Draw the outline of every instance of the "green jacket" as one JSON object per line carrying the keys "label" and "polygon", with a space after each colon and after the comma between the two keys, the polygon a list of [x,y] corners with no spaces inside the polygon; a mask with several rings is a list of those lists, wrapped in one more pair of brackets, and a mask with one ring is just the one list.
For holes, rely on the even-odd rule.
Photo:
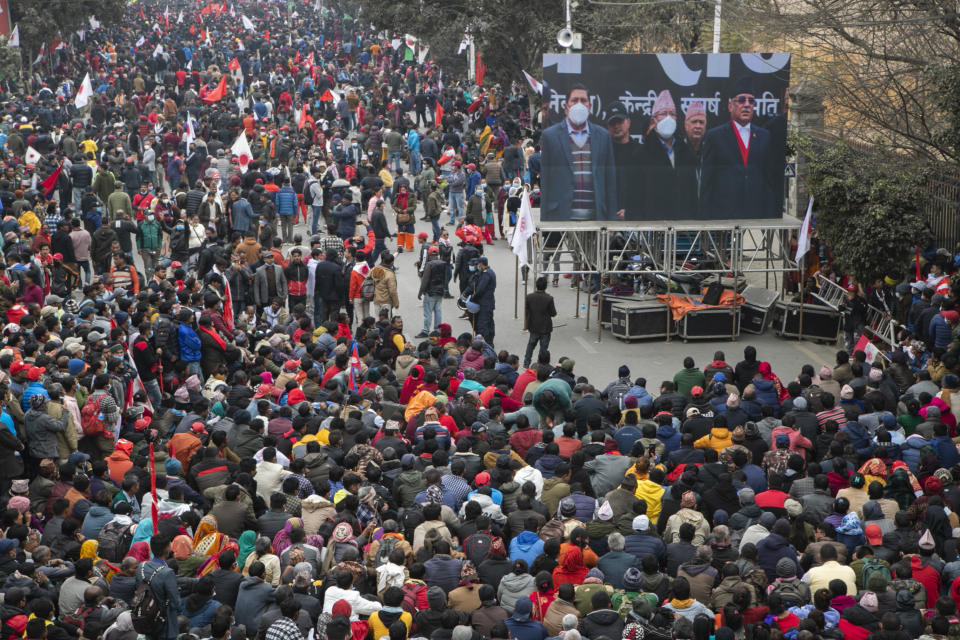
{"label": "green jacket", "polygon": [[123,211],[133,218],[133,213],[131,201],[129,195],[121,189],[115,189],[106,200],[107,209],[112,221],[118,219]]}
{"label": "green jacket", "polygon": [[108,198],[114,193],[116,181],[114,174],[110,171],[105,169],[97,172],[92,185],[92,189],[103,202],[107,202]]}
{"label": "green jacket", "polygon": [[138,225],[137,242],[138,249],[153,251],[157,251],[161,248],[162,240],[162,233],[159,224],[156,222],[144,221]]}
{"label": "green jacket", "polygon": [[689,369],[684,369],[676,373],[673,380],[676,392],[682,395],[689,401],[691,398],[691,389],[695,386],[705,387],[705,378],[703,372],[699,369],[694,367]]}

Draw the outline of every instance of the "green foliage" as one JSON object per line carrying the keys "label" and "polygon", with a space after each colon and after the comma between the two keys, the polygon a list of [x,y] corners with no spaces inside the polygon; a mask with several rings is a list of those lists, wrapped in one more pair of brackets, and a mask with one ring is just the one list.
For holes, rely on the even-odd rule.
{"label": "green foliage", "polygon": [[[562,51],[556,43],[556,34],[564,25],[564,0],[482,0],[427,0],[387,3],[382,0],[354,0],[361,9],[361,20],[371,20],[375,27],[390,33],[407,33],[424,38],[424,44],[430,46],[429,58],[435,60],[452,73],[465,70],[465,55],[456,53],[465,29],[470,30],[488,68],[486,85],[523,81],[522,69],[539,78],[543,53]],[[683,0],[673,3],[643,3],[633,7],[598,5],[581,0],[572,15],[573,29],[583,34],[583,52],[688,52],[709,49],[710,43],[702,40],[703,25],[712,19],[712,8],[701,2]]]}
{"label": "green foliage", "polygon": [[42,44],[52,42],[55,38],[68,39],[72,33],[87,25],[89,17],[94,16],[104,25],[119,21],[123,16],[126,0],[44,0],[40,2],[33,0],[10,0],[9,6],[12,22],[19,25],[22,54],[31,61],[35,58]]}
{"label": "green foliage", "polygon": [[874,278],[900,273],[926,232],[923,208],[927,197],[928,171],[924,166],[904,164],[901,159],[879,153],[864,153],[841,143],[819,148],[809,138],[798,141],[799,151],[808,157],[807,174],[809,190],[814,199],[818,236],[831,248],[839,269],[853,274],[857,281],[870,283]]}
{"label": "green foliage", "polygon": [[937,107],[943,115],[937,120],[938,126],[934,130],[936,138],[945,146],[953,150],[953,157],[960,157],[960,65],[951,63],[931,65],[925,69],[925,73],[932,81],[936,89],[934,94]]}
{"label": "green foliage", "polygon": [[22,67],[21,55],[18,48],[11,48],[6,46],[6,39],[0,47],[0,80],[12,79],[17,78]]}

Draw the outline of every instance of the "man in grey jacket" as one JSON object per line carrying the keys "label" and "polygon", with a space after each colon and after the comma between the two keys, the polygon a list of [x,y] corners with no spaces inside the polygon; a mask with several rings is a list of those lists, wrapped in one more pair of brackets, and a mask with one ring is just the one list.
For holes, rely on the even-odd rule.
{"label": "man in grey jacket", "polygon": [[171,538],[164,534],[158,534],[151,537],[150,544],[153,559],[143,563],[138,567],[136,575],[136,585],[147,583],[158,603],[166,608],[166,625],[151,637],[155,640],[172,640],[178,637],[178,617],[181,606],[176,573],[167,565],[166,560],[170,553]]}
{"label": "man in grey jacket", "polygon": [[59,456],[57,440],[57,433],[64,432],[70,415],[68,411],[63,411],[59,419],[51,417],[46,411],[47,397],[39,393],[29,397],[30,407],[24,417],[25,429],[27,437],[28,450],[32,458],[37,461],[47,458],[57,460]]}
{"label": "man in grey jacket", "polygon": [[254,276],[254,297],[257,307],[261,309],[267,306],[275,298],[279,299],[282,305],[286,300],[287,296],[287,283],[282,268],[275,264],[275,257],[272,251],[265,251],[261,255],[264,264],[257,269]]}

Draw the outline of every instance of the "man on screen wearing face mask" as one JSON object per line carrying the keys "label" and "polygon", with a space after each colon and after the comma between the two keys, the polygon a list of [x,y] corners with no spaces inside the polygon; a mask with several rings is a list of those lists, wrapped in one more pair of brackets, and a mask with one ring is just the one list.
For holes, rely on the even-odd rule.
{"label": "man on screen wearing face mask", "polygon": [[712,219],[756,218],[773,217],[778,214],[770,181],[769,162],[783,162],[783,158],[777,160],[770,157],[771,138],[768,130],[752,125],[756,102],[754,85],[750,77],[739,78],[729,92],[728,109],[731,120],[708,131],[703,139],[700,202],[702,217]]}
{"label": "man on screen wearing face mask", "polygon": [[665,90],[660,92],[654,103],[648,128],[643,140],[640,166],[643,183],[644,202],[642,207],[644,219],[682,219],[695,217],[696,209],[696,167],[695,158],[686,143],[676,135],[678,126],[676,105],[669,91]]}
{"label": "man on screen wearing face mask", "polygon": [[541,139],[542,184],[541,217],[545,220],[578,221],[618,219],[617,193],[612,141],[607,129],[587,121],[590,114],[590,98],[587,87],[575,83],[567,93],[564,120],[544,130]]}

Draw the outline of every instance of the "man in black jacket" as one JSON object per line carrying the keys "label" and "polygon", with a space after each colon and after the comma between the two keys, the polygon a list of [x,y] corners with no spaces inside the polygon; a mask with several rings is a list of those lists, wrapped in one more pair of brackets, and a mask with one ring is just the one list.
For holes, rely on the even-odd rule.
{"label": "man in black jacket", "polygon": [[539,276],[535,283],[535,291],[527,295],[525,301],[525,311],[526,327],[529,333],[529,337],[523,363],[523,368],[528,368],[531,362],[534,348],[539,342],[539,350],[538,355],[548,350],[552,331],[552,318],[557,315],[553,297],[546,292],[548,281],[546,276]]}
{"label": "man in black jacket", "polygon": [[424,320],[423,329],[415,338],[426,338],[431,330],[431,317],[433,321],[433,329],[438,329],[442,321],[442,303],[445,286],[446,268],[446,263],[439,259],[439,249],[437,245],[431,245],[427,250],[427,259],[422,272],[420,288],[418,294],[418,299],[423,299]]}
{"label": "man in black jacket", "polygon": [[345,298],[342,268],[338,261],[336,251],[328,250],[323,261],[319,262],[316,267],[315,274],[314,307],[314,325],[318,326],[327,321],[335,321]]}

